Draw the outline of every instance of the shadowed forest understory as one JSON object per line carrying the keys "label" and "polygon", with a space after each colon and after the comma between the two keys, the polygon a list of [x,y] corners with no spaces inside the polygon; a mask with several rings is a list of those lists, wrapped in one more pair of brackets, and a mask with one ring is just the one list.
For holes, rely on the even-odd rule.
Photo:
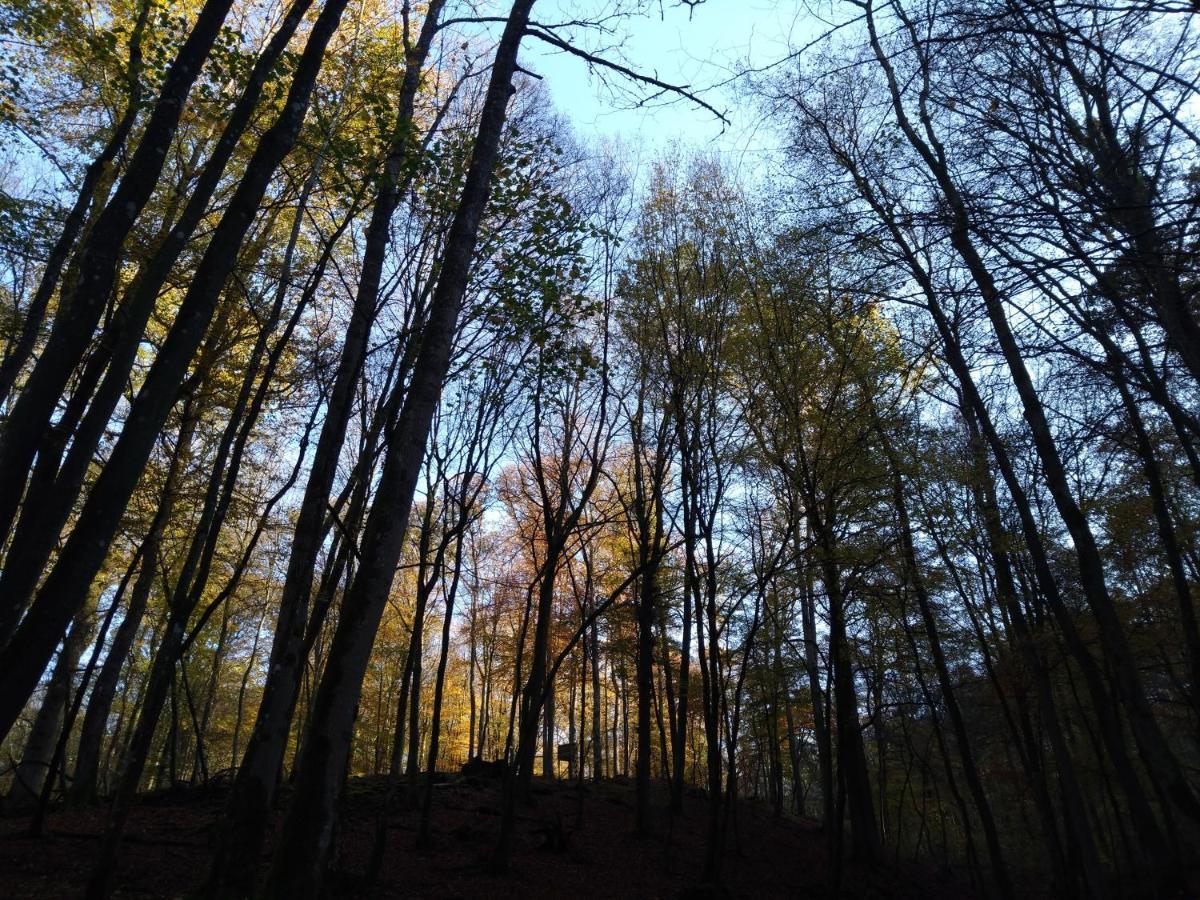
{"label": "shadowed forest understory", "polygon": [[[1200,9],[1181,0],[814,0],[787,6],[790,29],[769,57],[702,58],[679,80],[637,37],[669,27],[680,43],[769,17],[724,0],[426,0],[0,0],[0,896],[25,897],[1189,897],[1200,893]],[[718,132],[604,137],[573,121],[572,78],[620,110],[685,111]]]}
{"label": "shadowed forest understory", "polygon": [[[681,816],[670,817],[666,785],[654,784],[656,838],[641,839],[631,830],[634,796],[629,779],[589,784],[532,782],[532,804],[518,814],[511,866],[502,872],[493,866],[488,854],[497,836],[500,783],[437,781],[439,801],[428,846],[413,850],[420,807],[402,800],[389,807],[385,855],[376,869],[370,862],[387,788],[386,779],[364,777],[348,782],[335,853],[326,885],[328,895],[338,897],[500,898],[609,897],[719,897],[699,884],[696,862],[704,852],[703,799],[688,796]],[[838,872],[831,871],[825,842],[816,823],[774,818],[768,805],[744,803],[732,831],[723,867],[724,890],[730,895],[769,898],[831,896],[835,881],[850,896],[969,900],[977,895],[955,874],[914,863],[847,864]],[[149,794],[130,819],[126,848],[113,879],[114,896],[180,897],[201,894],[215,826],[219,824],[225,797],[219,789],[209,794],[177,790],[171,794]],[[5,867],[9,895],[36,898],[62,898],[88,874],[92,849],[103,832],[104,812],[94,807],[63,814],[46,838],[30,839],[17,830],[0,832],[0,864]]]}

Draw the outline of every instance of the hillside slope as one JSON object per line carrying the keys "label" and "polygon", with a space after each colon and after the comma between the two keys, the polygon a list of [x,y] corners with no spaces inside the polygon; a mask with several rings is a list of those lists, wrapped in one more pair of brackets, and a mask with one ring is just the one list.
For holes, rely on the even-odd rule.
{"label": "hillside slope", "polygon": [[[622,781],[588,785],[536,782],[532,804],[521,808],[516,848],[507,873],[497,873],[488,864],[498,824],[499,783],[448,777],[436,785],[432,846],[424,852],[414,849],[418,815],[416,801],[401,796],[388,820],[388,848],[376,885],[362,883],[387,785],[383,778],[355,778],[347,788],[339,829],[337,874],[329,883],[333,896],[448,898],[667,898],[717,895],[697,885],[703,850],[705,810],[701,798],[688,797],[683,816],[669,817],[661,803],[655,835],[644,840],[633,835],[633,786]],[[191,896],[201,887],[223,796],[216,791],[185,791],[147,796],[136,808],[126,841],[114,896],[147,898]],[[721,895],[733,897],[825,897],[831,894],[831,879],[823,835],[814,823],[788,818],[776,820],[766,806],[746,800],[730,828]],[[7,898],[55,898],[77,896],[88,873],[104,822],[103,808],[53,813],[48,836],[36,839],[23,835],[24,818],[6,818],[0,826],[0,866]],[[873,868],[847,867],[843,879],[843,897],[970,898],[969,887],[921,868],[902,865]]]}

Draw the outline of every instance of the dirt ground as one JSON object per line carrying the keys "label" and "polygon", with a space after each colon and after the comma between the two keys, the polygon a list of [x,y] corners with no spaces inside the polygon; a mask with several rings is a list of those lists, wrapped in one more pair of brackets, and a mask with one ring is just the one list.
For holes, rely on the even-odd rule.
{"label": "dirt ground", "polygon": [[[370,852],[386,787],[383,778],[357,778],[348,785],[339,826],[335,872],[327,885],[330,897],[481,898],[681,898],[711,896],[758,898],[815,898],[831,896],[831,875],[823,836],[815,823],[789,818],[775,819],[767,806],[748,801],[741,803],[735,828],[731,823],[719,893],[697,889],[704,846],[705,807],[701,798],[688,797],[683,815],[670,817],[658,801],[654,834],[647,839],[634,836],[633,786],[621,781],[583,786],[536,782],[531,805],[520,807],[516,845],[508,871],[500,875],[487,865],[499,825],[499,783],[450,777],[435,785],[432,847],[416,851],[417,803],[402,796],[388,817],[388,845],[380,878],[369,889],[360,879]],[[116,898],[167,898],[193,896],[202,884],[223,802],[222,792],[191,790],[146,796],[131,817],[114,891]],[[66,898],[79,896],[94,859],[106,816],[103,808],[52,812],[46,836],[34,839],[25,834],[26,818],[0,819],[0,898]],[[842,897],[935,899],[973,897],[969,887],[924,868],[903,865],[848,869],[844,872]]]}

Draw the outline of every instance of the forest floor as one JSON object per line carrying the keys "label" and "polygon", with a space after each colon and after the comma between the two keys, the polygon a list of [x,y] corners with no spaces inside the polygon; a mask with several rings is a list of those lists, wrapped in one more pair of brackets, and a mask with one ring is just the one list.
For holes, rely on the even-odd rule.
{"label": "forest floor", "polygon": [[[633,832],[633,785],[623,780],[584,785],[535,781],[532,804],[519,808],[517,837],[508,872],[497,873],[487,864],[498,831],[499,781],[454,778],[440,779],[435,788],[431,848],[414,850],[419,815],[416,800],[399,800],[388,820],[388,845],[379,878],[369,891],[362,882],[386,788],[386,778],[354,778],[348,787],[339,824],[336,872],[327,885],[331,897],[510,898],[686,898],[693,897],[814,898],[831,896],[831,875],[824,839],[816,823],[787,817],[776,819],[767,805],[746,800],[740,805],[736,837],[731,826],[720,894],[697,890],[704,847],[705,801],[689,795],[682,816],[670,817],[659,801],[653,837],[640,839]],[[114,897],[189,897],[201,887],[223,804],[223,791],[191,789],[148,795],[139,802],[131,817],[114,888]],[[0,818],[0,896],[7,898],[67,898],[79,895],[92,864],[104,825],[104,808],[53,811],[45,835],[36,839],[25,834],[27,818]],[[968,886],[925,868],[903,865],[866,868],[848,866],[842,877],[842,897],[947,899],[974,897]]]}

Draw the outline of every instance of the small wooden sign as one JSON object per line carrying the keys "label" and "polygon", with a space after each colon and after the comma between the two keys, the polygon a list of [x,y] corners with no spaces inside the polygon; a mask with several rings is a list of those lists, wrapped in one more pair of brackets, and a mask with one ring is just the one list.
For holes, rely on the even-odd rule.
{"label": "small wooden sign", "polygon": [[558,759],[561,761],[572,762],[576,759],[577,745],[573,742],[558,744]]}

